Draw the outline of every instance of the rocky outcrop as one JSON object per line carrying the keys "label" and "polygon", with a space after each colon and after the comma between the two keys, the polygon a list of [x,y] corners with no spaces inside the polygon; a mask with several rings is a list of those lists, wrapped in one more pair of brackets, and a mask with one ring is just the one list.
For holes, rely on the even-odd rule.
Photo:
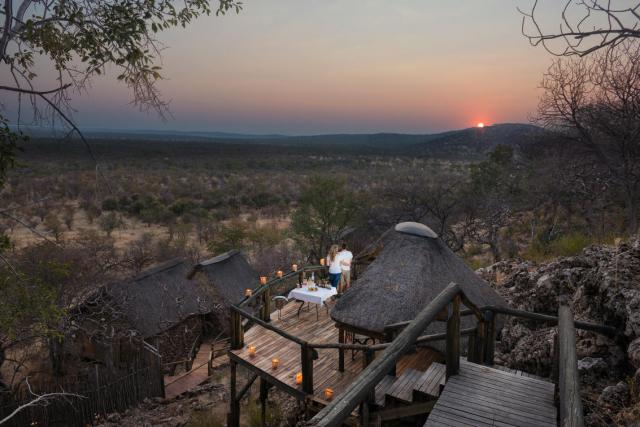
{"label": "rocky outcrop", "polygon": [[[591,399],[585,407],[590,425],[603,425],[621,423],[616,413],[629,413],[629,409],[640,400],[638,382],[633,377],[640,379],[640,243],[588,247],[578,256],[559,258],[546,264],[538,264],[530,261],[516,260],[503,261],[477,271],[515,308],[553,315],[557,314],[559,296],[568,297],[576,320],[605,324],[620,330],[616,338],[585,331],[578,330],[576,341],[583,396],[589,395]],[[544,376],[551,375],[553,364],[553,343],[557,328],[520,319],[507,318],[496,351],[496,363]]]}

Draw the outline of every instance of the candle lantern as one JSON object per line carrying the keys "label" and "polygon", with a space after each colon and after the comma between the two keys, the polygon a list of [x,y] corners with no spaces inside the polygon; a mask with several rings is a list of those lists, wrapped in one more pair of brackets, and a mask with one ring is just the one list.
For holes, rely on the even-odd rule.
{"label": "candle lantern", "polygon": [[292,264],[292,271],[296,272],[298,269],[298,265],[296,264]]}
{"label": "candle lantern", "polygon": [[248,346],[248,353],[250,357],[255,357],[256,353],[256,347],[252,345]]}
{"label": "candle lantern", "polygon": [[261,285],[265,285],[267,282],[267,277],[265,276],[260,276],[260,283]]}
{"label": "candle lantern", "polygon": [[297,385],[303,384],[302,383],[303,377],[301,372],[298,372],[296,375],[295,381]]}
{"label": "candle lantern", "polygon": [[321,266],[325,266],[325,259],[323,258],[320,259],[320,264]]}
{"label": "candle lantern", "polygon": [[245,297],[251,297],[252,295],[252,290],[250,289],[245,289],[245,294],[244,292]]}
{"label": "candle lantern", "polygon": [[333,396],[333,389],[329,388],[326,388],[324,391],[325,398],[328,400],[332,400]]}
{"label": "candle lantern", "polygon": [[277,369],[279,365],[279,359],[277,358],[273,358],[272,361],[272,367],[273,369]]}
{"label": "candle lantern", "polygon": [[283,276],[283,271],[279,270],[278,270],[276,274],[278,278],[282,278]]}

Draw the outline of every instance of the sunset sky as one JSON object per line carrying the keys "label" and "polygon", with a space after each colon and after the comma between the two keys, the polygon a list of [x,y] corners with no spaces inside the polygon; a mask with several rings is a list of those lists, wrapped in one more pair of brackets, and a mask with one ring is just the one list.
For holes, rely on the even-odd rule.
{"label": "sunset sky", "polygon": [[[531,1],[489,0],[427,1],[423,0],[312,1],[308,0],[244,0],[244,10],[238,15],[202,17],[186,29],[173,29],[160,36],[167,48],[163,54],[164,81],[160,85],[166,99],[171,100],[172,119],[165,123],[153,114],[141,113],[129,105],[130,97],[126,87],[115,82],[113,73],[94,81],[88,94],[75,97],[76,121],[84,128],[203,130],[251,133],[309,134],[343,132],[394,132],[425,133],[472,126],[477,123],[526,122],[537,104],[539,82],[552,57],[542,49],[532,47],[520,33],[521,17],[516,8]],[[14,102],[1,93],[5,105]]]}

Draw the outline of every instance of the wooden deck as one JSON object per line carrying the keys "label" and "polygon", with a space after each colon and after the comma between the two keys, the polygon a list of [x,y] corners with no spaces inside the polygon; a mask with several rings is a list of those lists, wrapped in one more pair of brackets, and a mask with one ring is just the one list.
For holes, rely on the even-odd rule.
{"label": "wooden deck", "polygon": [[[301,371],[301,349],[299,345],[282,337],[276,333],[257,325],[244,332],[244,348],[229,352],[232,358],[278,387],[299,398],[305,398],[301,385],[295,385],[295,374]],[[298,318],[297,311],[300,303],[290,302],[281,310],[280,319],[277,311],[271,314],[271,323],[286,332],[308,342],[321,343],[338,343],[338,330],[325,308],[320,308],[317,313],[313,303],[309,309],[305,307]],[[357,352],[345,351],[344,373],[338,371],[338,349],[318,349],[318,359],[314,361],[313,372],[314,394],[312,399],[321,404],[326,404],[324,393],[325,388],[333,389],[335,398],[342,393],[363,368],[363,357],[361,352]],[[421,349],[417,352],[403,357],[399,362],[397,368],[401,371],[408,368],[426,370],[433,361],[441,359],[437,352],[427,349]],[[247,350],[248,346],[256,346],[256,356],[250,357]],[[272,358],[279,358],[279,365],[277,369],[272,368]]]}
{"label": "wooden deck", "polygon": [[557,426],[557,410],[554,404],[554,384],[549,382],[512,372],[470,363],[461,358],[460,373],[449,378],[424,427],[444,426]]}

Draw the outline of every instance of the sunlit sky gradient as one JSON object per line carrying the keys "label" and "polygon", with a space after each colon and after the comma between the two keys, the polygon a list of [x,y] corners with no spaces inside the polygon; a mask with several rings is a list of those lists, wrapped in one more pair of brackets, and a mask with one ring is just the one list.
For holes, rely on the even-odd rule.
{"label": "sunlit sky gradient", "polygon": [[[551,59],[543,49],[531,47],[520,31],[521,17],[515,7],[532,3],[525,0],[458,0],[454,1],[390,0],[349,1],[345,0],[244,0],[244,10],[238,15],[202,17],[186,29],[173,29],[159,36],[166,46],[163,61],[165,80],[160,85],[165,97],[170,101],[174,118],[165,123],[153,114],[141,113],[129,104],[130,96],[126,87],[116,82],[113,73],[95,80],[88,94],[76,97],[74,104],[78,111],[74,116],[82,128],[201,130],[250,133],[308,134],[346,132],[394,132],[425,133],[472,126],[477,123],[526,122],[537,104],[539,82]],[[11,103],[6,94],[0,94],[6,104]]]}

